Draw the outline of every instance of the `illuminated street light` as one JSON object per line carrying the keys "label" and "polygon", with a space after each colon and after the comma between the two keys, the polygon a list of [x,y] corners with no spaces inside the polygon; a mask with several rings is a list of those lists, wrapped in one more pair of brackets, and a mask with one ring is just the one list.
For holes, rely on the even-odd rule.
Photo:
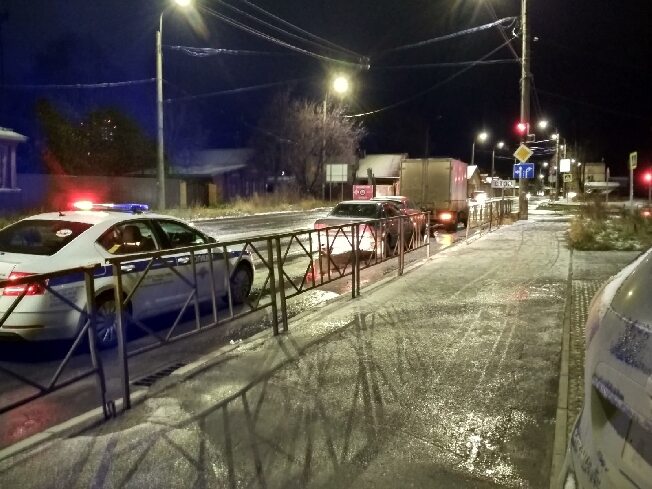
{"label": "illuminated street light", "polygon": [[560,136],[559,133],[555,133],[551,135],[551,139],[555,141],[558,141]]}
{"label": "illuminated street light", "polygon": [[543,167],[546,168],[550,165],[549,164],[546,160],[546,162],[543,162]]}
{"label": "illuminated street light", "polygon": [[499,141],[496,145],[497,150],[498,149],[503,149],[505,145],[506,144],[502,141]]}
{"label": "illuminated street light", "polygon": [[[163,70],[162,66],[163,62],[162,50],[163,12],[159,16],[159,28],[156,34],[156,89],[157,125],[157,187],[158,191],[157,200],[157,206],[159,210],[164,210],[166,206],[165,171],[164,150],[164,124],[163,101]],[[191,5],[192,0],[173,0],[180,7],[186,8]]]}
{"label": "illuminated street light", "polygon": [[341,75],[334,78],[332,87],[334,91],[338,94],[346,94],[349,90],[349,79]]}
{"label": "illuminated street light", "polygon": [[544,130],[548,127],[549,123],[547,120],[540,120],[537,125],[540,129]]}
{"label": "illuminated street light", "polygon": [[[485,131],[481,131],[476,137],[477,141],[481,143],[485,143],[489,136],[487,132]],[[474,140],[472,146],[472,152],[471,165],[474,165],[475,155],[475,146],[476,140]]]}

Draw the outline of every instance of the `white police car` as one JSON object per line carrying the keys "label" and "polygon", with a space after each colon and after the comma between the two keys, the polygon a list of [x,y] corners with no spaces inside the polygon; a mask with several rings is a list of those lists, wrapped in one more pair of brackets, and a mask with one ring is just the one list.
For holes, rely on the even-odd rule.
{"label": "white police car", "polygon": [[[106,260],[138,253],[169,250],[159,261],[138,257],[120,263],[125,298],[135,290],[129,304],[130,314],[138,320],[182,308],[193,290],[193,274],[197,277],[196,292],[200,301],[209,301],[213,289],[218,298],[227,296],[229,283],[233,303],[242,303],[250,293],[254,272],[250,254],[227,250],[231,277],[226,279],[226,260],[220,247],[213,250],[214,288],[210,283],[210,265],[206,249],[195,252],[195,273],[193,273],[191,254],[187,252],[174,253],[173,249],[211,243],[215,240],[182,221],[168,216],[146,213],[147,206],[138,204],[108,204],[94,205],[88,202],[75,204],[76,210],[40,214],[19,221],[0,230],[0,281],[13,280],[33,274],[42,274],[100,263],[93,277],[97,303],[97,334],[99,347],[110,347],[116,343],[113,266]],[[7,285],[0,289],[0,338],[19,338],[30,340],[74,338],[81,327],[81,314],[71,304],[83,310],[86,305],[86,292],[83,272],[49,279],[46,283]],[[23,297],[14,309],[10,309],[19,296]]]}
{"label": "white police car", "polygon": [[583,408],[572,432],[564,468],[561,475],[560,484],[564,489],[587,488],[652,488],[652,298],[652,248],[615,276],[595,297],[590,309],[586,327],[585,391]]}

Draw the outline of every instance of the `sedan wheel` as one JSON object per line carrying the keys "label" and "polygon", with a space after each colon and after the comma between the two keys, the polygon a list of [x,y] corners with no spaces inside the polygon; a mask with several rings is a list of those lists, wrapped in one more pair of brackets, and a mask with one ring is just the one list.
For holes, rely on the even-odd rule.
{"label": "sedan wheel", "polygon": [[241,304],[245,302],[250,293],[252,285],[252,280],[251,275],[247,269],[243,267],[238,267],[233,274],[230,281],[231,291],[231,297],[234,304]]}
{"label": "sedan wheel", "polygon": [[114,299],[110,298],[102,298],[98,300],[96,315],[96,343],[99,349],[107,349],[116,346],[117,342],[117,332],[116,307]]}

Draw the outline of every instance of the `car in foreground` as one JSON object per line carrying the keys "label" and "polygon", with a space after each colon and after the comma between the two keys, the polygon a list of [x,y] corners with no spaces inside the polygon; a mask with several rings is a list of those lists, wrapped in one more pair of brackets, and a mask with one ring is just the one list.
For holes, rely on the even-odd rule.
{"label": "car in foreground", "polygon": [[[0,318],[7,315],[0,327],[0,339],[48,340],[74,338],[82,326],[82,315],[74,308],[86,309],[86,292],[83,273],[50,278],[44,282],[11,285],[11,281],[36,274],[46,274],[96,264],[101,266],[94,273],[97,343],[100,348],[116,345],[116,308],[114,292],[114,271],[109,259],[121,257],[120,267],[125,298],[131,296],[128,306],[130,317],[140,320],[182,308],[195,288],[199,301],[211,301],[213,289],[217,297],[225,297],[230,292],[233,303],[242,303],[250,293],[254,275],[254,268],[249,254],[227,250],[229,257],[217,249],[212,253],[214,285],[210,284],[210,266],[207,248],[195,251],[195,273],[190,252],[175,249],[213,243],[214,239],[182,221],[173,217],[145,212],[147,206],[136,204],[121,205],[80,203],[76,210],[38,214],[19,221],[0,230],[0,281],[9,281],[0,291]],[[138,254],[158,251],[162,253],[161,260],[156,261]]]}
{"label": "car in foreground", "polygon": [[626,489],[652,488],[652,301],[649,294],[652,289],[652,248],[619,273],[596,294],[591,305],[586,326],[585,394],[582,411],[571,433],[565,464],[558,485],[565,489],[609,488]]}
{"label": "car in foreground", "polygon": [[313,228],[318,230],[334,226],[341,226],[341,228],[332,229],[327,232],[314,233],[312,238],[313,242],[313,249],[319,249],[322,254],[336,255],[351,252],[355,239],[352,233],[357,229],[347,224],[358,224],[359,251],[374,253],[378,256],[391,256],[399,243],[401,220],[405,226],[404,233],[404,240],[412,231],[412,227],[408,225],[408,219],[393,202],[385,201],[373,201],[354,200],[339,202],[326,217],[316,220]]}
{"label": "car in foreground", "polygon": [[417,233],[423,238],[426,234],[427,230],[426,215],[422,210],[418,209],[412,201],[408,197],[402,196],[377,196],[370,199],[373,201],[387,201],[395,203],[402,213],[410,218],[415,231]]}

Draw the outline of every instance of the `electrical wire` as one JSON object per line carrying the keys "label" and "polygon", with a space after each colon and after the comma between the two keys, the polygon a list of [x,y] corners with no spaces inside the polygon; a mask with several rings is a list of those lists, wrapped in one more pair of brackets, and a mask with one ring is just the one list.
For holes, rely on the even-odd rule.
{"label": "electrical wire", "polygon": [[430,63],[422,64],[404,65],[374,66],[374,70],[384,71],[389,70],[416,69],[441,68],[473,65],[474,66],[486,65],[509,64],[519,63],[521,60],[507,59],[502,59],[479,61],[468,61],[452,62]]}
{"label": "electrical wire", "polygon": [[207,7],[200,7],[204,12],[232,26],[258,37],[277,44],[286,48],[317,59],[360,69],[369,69],[369,64],[357,63],[338,59],[327,56],[295,46],[256,29],[247,26],[236,20],[219,13]]}
{"label": "electrical wire", "polygon": [[[319,48],[328,50],[339,54],[343,54],[350,56],[351,54],[338,48],[334,48],[324,44],[298,35],[287,31],[280,27],[274,25],[232,5],[222,0],[215,0],[220,4],[268,28],[292,38]],[[356,53],[352,54],[358,59],[362,58],[362,56]]]}
{"label": "electrical wire", "polygon": [[648,121],[651,119],[640,114],[635,114],[631,113],[608,108],[587,102],[580,101],[572,97],[565,96],[551,92],[543,90],[539,90],[539,92],[545,95],[594,109],[595,110],[620,116]]}
{"label": "electrical wire", "polygon": [[[487,0],[483,2],[486,8],[494,20],[498,20],[498,16],[493,6],[490,1],[491,0]],[[508,44],[508,48],[512,53],[513,57],[520,60],[520,57],[514,48],[510,41]],[[508,39],[507,35],[503,29],[499,29],[499,31],[504,40],[507,41]]]}
{"label": "electrical wire", "polygon": [[151,79],[134,80],[115,82],[88,83],[86,84],[44,84],[40,85],[36,84],[3,84],[1,87],[5,89],[22,90],[58,89],[80,89],[103,88],[113,88],[136,85],[155,82],[156,78],[149,78]]}
{"label": "electrical wire", "polygon": [[301,33],[313,39],[328,45],[341,51],[360,58],[361,55],[347,48],[343,47],[328,40],[313,34],[273,14],[259,6],[247,0],[239,0],[243,3],[263,14],[266,15],[280,23]]}
{"label": "electrical wire", "polygon": [[248,92],[270,88],[285,85],[294,84],[313,79],[315,77],[307,77],[303,78],[300,78],[282,81],[279,81],[232,89],[223,90],[219,91],[181,97],[166,99],[164,103],[170,103],[196,100],[219,96],[238,94]]}
{"label": "electrical wire", "polygon": [[463,36],[483,31],[498,26],[507,22],[515,23],[516,17],[505,17],[507,18],[499,19],[490,23],[441,36],[422,41],[393,48],[380,52],[377,56],[383,56],[392,53],[425,46],[444,41]]}
{"label": "electrical wire", "polygon": [[195,57],[209,57],[219,55],[247,55],[252,56],[256,55],[265,56],[290,56],[290,53],[260,51],[244,50],[238,50],[219,48],[203,48],[184,46],[165,45],[164,47],[173,51],[180,51],[188,55]]}
{"label": "electrical wire", "polygon": [[347,115],[343,116],[348,118],[353,117],[362,117],[375,114],[389,110],[405,104],[417,99],[437,89],[465,73],[474,67],[477,63],[487,59],[507,45],[512,40],[509,39],[480,58],[474,64],[467,66],[441,81],[430,87],[414,95],[393,104],[375,110],[357,114]]}

